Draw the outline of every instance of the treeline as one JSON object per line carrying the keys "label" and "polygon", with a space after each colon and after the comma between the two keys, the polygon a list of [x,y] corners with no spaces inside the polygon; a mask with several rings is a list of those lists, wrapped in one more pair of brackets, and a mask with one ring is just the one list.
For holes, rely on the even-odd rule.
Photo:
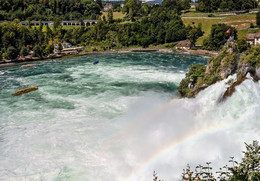
{"label": "treeline", "polygon": [[206,12],[227,11],[236,11],[252,9],[257,7],[257,3],[256,0],[199,0],[198,6],[197,7],[197,11]]}
{"label": "treeline", "polygon": [[101,14],[101,6],[102,6],[100,1],[95,2],[94,0],[0,0],[0,20],[7,20],[11,21],[15,19],[26,20],[53,20],[58,17],[64,20],[70,20],[91,19],[98,19]]}
{"label": "treeline", "polygon": [[202,35],[201,26],[185,27],[179,15],[174,12],[176,11],[166,12],[155,11],[151,13],[152,17],[143,17],[141,21],[138,21],[122,24],[115,22],[112,23],[105,20],[100,20],[96,25],[87,27],[76,27],[73,29],[64,29],[63,26],[57,25],[52,27],[39,25],[39,27],[22,26],[17,19],[11,23],[4,23],[0,25],[0,45],[2,48],[0,54],[2,54],[4,58],[13,59],[19,55],[24,56],[28,54],[28,53],[23,53],[26,48],[28,52],[31,50],[38,52],[42,52],[35,55],[40,56],[52,53],[50,46],[53,47],[53,43],[67,42],[73,45],[90,46],[99,47],[103,50],[109,49],[113,47],[118,48],[127,47],[133,45],[137,45],[147,47],[152,44],[155,45],[183,40],[189,37],[189,32],[193,30],[197,31],[197,36]]}

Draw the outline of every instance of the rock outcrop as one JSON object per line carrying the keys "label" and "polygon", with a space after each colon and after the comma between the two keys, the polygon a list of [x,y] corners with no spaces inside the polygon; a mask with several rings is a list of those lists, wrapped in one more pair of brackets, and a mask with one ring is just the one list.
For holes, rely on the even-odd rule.
{"label": "rock outcrop", "polygon": [[219,98],[219,103],[224,101],[235,92],[235,87],[241,84],[246,78],[248,74],[252,77],[254,81],[260,80],[260,47],[250,49],[246,52],[242,54],[238,52],[236,45],[234,42],[227,44],[219,54],[217,57],[212,57],[209,61],[206,67],[204,68],[205,72],[201,74],[202,68],[193,68],[197,66],[192,65],[190,71],[186,75],[185,79],[183,79],[178,89],[181,96],[184,97],[194,97],[202,90],[218,81],[225,79],[229,76],[235,73],[237,74],[237,79],[225,92],[222,97]]}
{"label": "rock outcrop", "polygon": [[237,78],[239,79],[243,77],[246,77],[248,73],[249,75],[250,73],[251,77],[255,80],[253,81],[257,81],[260,80],[260,66],[258,67],[254,67],[248,63],[242,63],[237,72]]}
{"label": "rock outcrop", "polygon": [[229,97],[232,96],[232,95],[235,91],[236,90],[235,87],[239,85],[247,79],[246,77],[242,77],[240,78],[235,82],[228,88],[227,89],[223,95],[218,99],[218,103],[220,103],[224,101]]}

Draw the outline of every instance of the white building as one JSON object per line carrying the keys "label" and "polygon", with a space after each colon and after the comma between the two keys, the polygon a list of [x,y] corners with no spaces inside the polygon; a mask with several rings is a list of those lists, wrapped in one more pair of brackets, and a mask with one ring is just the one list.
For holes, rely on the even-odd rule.
{"label": "white building", "polygon": [[62,49],[60,53],[58,50],[58,44],[55,44],[54,47],[54,52],[55,54],[59,53],[64,54],[77,54],[79,52],[84,50],[84,47],[73,47],[71,44],[67,43],[62,43],[61,46],[62,44]]}
{"label": "white building", "polygon": [[255,44],[256,45],[260,45],[260,33],[256,33],[258,34],[255,34],[255,40],[254,38]]}
{"label": "white building", "polygon": [[254,34],[248,34],[246,35],[246,39],[247,43],[251,44],[252,45],[260,45],[260,33],[256,33]]}

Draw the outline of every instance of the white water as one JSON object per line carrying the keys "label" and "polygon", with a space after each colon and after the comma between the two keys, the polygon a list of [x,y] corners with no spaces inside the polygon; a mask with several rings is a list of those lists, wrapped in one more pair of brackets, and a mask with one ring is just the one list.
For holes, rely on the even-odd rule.
{"label": "white water", "polygon": [[[1,96],[0,159],[0,180],[35,180],[106,181],[118,181],[131,180],[135,181],[152,180],[152,170],[158,171],[159,178],[167,181],[180,179],[182,170],[188,163],[194,166],[210,161],[215,168],[226,165],[230,156],[240,159],[244,144],[260,137],[260,113],[260,85],[248,79],[237,87],[237,91],[224,103],[217,105],[216,102],[227,86],[224,81],[218,83],[201,92],[195,99],[176,99],[170,93],[152,89],[136,89],[139,85],[161,82],[163,84],[178,83],[184,75],[183,70],[171,72],[162,68],[147,66],[129,66],[119,67],[102,64],[93,69],[90,62],[83,65],[67,67],[62,74],[66,78],[61,80],[59,71],[48,74],[39,74],[17,79],[13,77],[8,78],[24,84],[28,83],[41,85],[40,91],[19,97],[8,98],[7,96]],[[117,86],[120,82],[126,82],[131,87]],[[96,88],[102,91],[92,95],[91,91]],[[47,63],[43,63],[36,72],[42,70]],[[71,85],[79,88],[72,93]],[[1,70],[2,75],[12,70]],[[81,87],[83,88],[88,91],[81,91]],[[95,78],[95,85],[91,84]],[[7,90],[3,93],[12,93]],[[105,87],[100,86],[107,83]]]}
{"label": "white water", "polygon": [[[225,80],[212,86],[199,94],[197,98],[193,99],[174,99],[168,103],[161,109],[157,110],[155,114],[150,114],[146,115],[126,133],[123,133],[114,143],[119,143],[120,147],[125,149],[118,151],[112,151],[112,157],[110,154],[108,158],[113,158],[110,164],[109,174],[113,173],[113,177],[117,178],[118,173],[123,176],[117,180],[152,180],[151,174],[154,169],[159,173],[159,178],[165,180],[180,180],[180,176],[183,168],[186,168],[186,164],[190,164],[193,168],[199,164],[206,165],[205,163],[211,161],[215,171],[229,163],[228,160],[234,155],[236,160],[240,160],[244,149],[244,142],[251,143],[252,140],[259,140],[260,132],[259,133],[260,125],[260,88],[258,83],[255,83],[251,80],[247,80],[241,85],[237,89],[236,93],[225,102],[219,105],[216,104],[217,100],[224,91],[227,86]],[[168,151],[164,151],[151,162],[147,162],[147,158],[151,157],[164,148]],[[170,149],[167,145],[172,145],[175,141],[176,145]],[[108,150],[114,149],[110,144]],[[182,139],[186,140],[179,144]],[[132,174],[130,170],[134,170]],[[121,163],[127,163],[126,165]]]}

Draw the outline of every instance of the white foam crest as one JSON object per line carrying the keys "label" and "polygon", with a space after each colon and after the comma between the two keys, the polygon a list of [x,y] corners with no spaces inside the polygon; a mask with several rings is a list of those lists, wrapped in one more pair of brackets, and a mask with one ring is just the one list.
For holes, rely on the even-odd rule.
{"label": "white foam crest", "polygon": [[176,72],[161,70],[157,67],[147,66],[128,66],[124,67],[108,66],[104,65],[96,66],[94,67],[88,64],[85,64],[85,66],[80,66],[72,68],[67,69],[67,70],[72,72],[71,76],[79,79],[86,74],[100,75],[102,77],[99,77],[108,81],[112,80],[115,81],[119,81],[142,82],[170,82],[179,83],[181,80],[185,75],[185,73],[180,71]]}

